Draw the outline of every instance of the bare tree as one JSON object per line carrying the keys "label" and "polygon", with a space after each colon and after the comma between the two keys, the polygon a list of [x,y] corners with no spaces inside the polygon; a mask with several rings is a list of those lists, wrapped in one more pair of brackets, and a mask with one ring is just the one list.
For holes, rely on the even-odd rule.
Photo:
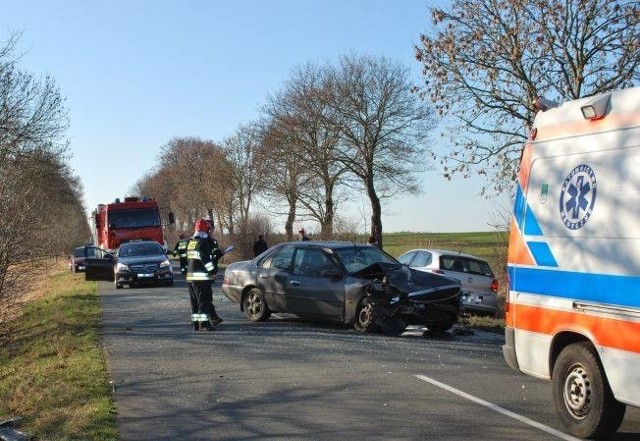
{"label": "bare tree", "polygon": [[416,172],[424,170],[427,135],[434,123],[428,108],[421,103],[417,95],[412,93],[406,68],[384,57],[353,56],[342,56],[338,65],[331,69],[324,89],[326,103],[332,110],[328,123],[341,135],[336,159],[358,179],[370,201],[372,213],[371,233],[382,248],[382,212],[381,199],[392,197],[402,192],[418,193],[419,189],[416,179]]}
{"label": "bare tree", "polygon": [[64,100],[54,82],[49,76],[39,81],[32,75],[18,68],[19,57],[13,55],[20,35],[14,34],[0,48],[0,337],[6,335],[6,312],[14,299],[36,271],[25,271],[20,265],[38,260],[40,271],[47,266],[45,258],[68,252],[70,247],[86,240],[88,225],[83,213],[83,206],[77,179],[72,176],[67,165],[67,141],[65,136],[68,123]]}
{"label": "bare tree", "polygon": [[[272,201],[269,211],[277,215],[285,214],[285,235],[288,241],[293,239],[293,226],[296,219],[300,185],[304,186],[308,178],[305,174],[305,166],[299,159],[302,148],[295,140],[290,137],[285,123],[275,118],[264,131],[260,159],[269,172],[265,174],[263,182],[266,197]],[[284,210],[279,210],[279,203],[284,200]]]}
{"label": "bare tree", "polygon": [[232,185],[229,173],[232,164],[227,160],[222,147],[212,141],[208,141],[197,138],[176,138],[161,148],[158,167],[146,177],[138,186],[143,188],[147,185],[156,184],[155,189],[149,195],[157,198],[174,212],[179,228],[191,228],[197,218],[207,216],[222,226],[226,226],[227,212],[229,208],[227,204],[228,197],[226,195],[232,192]]}
{"label": "bare tree", "polygon": [[434,158],[439,158],[446,178],[457,172],[467,176],[474,171],[490,177],[495,193],[512,186],[522,147],[535,115],[534,100],[541,95],[554,100],[573,99],[637,84],[640,59],[640,6],[635,0],[530,0],[453,0],[448,11],[440,8],[430,9],[435,31],[430,35],[421,35],[415,58],[423,65],[425,84],[421,93],[432,101],[439,114],[448,121],[443,132],[450,140],[450,146],[443,151],[433,152]]}
{"label": "bare tree", "polygon": [[235,224],[245,225],[249,219],[251,206],[256,194],[261,192],[265,167],[260,158],[259,152],[262,141],[262,133],[261,124],[257,122],[241,125],[234,134],[223,141],[222,145],[227,159],[231,165],[227,173],[230,178],[230,191],[227,203],[231,208],[229,212],[228,225],[229,232],[233,234]]}
{"label": "bare tree", "polygon": [[334,125],[326,123],[336,111],[327,102],[323,89],[327,81],[327,70],[309,63],[294,69],[284,89],[268,98],[268,103],[263,109],[272,121],[277,121],[282,131],[286,131],[290,143],[298,146],[297,152],[300,163],[304,165],[308,178],[303,181],[309,184],[298,188],[298,200],[310,217],[318,221],[321,228],[320,237],[330,240],[333,236],[333,223],[337,204],[336,191],[343,175],[347,172],[347,168],[335,159],[340,138],[340,134]]}

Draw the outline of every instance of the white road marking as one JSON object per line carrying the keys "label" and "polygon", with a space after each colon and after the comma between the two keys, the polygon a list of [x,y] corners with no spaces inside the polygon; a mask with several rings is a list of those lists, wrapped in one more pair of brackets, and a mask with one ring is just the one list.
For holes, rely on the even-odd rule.
{"label": "white road marking", "polygon": [[523,416],[508,410],[489,402],[469,394],[428,377],[421,375],[415,375],[417,378],[462,397],[500,413],[543,431],[558,438],[568,441],[582,441],[579,439],[542,424]]}

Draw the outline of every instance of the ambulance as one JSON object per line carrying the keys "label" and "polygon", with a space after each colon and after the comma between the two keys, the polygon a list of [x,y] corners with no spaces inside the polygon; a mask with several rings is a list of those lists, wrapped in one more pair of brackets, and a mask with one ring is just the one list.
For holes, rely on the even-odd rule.
{"label": "ambulance", "polygon": [[556,411],[569,434],[583,438],[602,437],[617,430],[622,422],[627,405],[640,406],[640,88],[636,87],[567,102],[561,105],[542,99],[538,99],[538,112],[523,152],[510,227],[508,257],[509,289],[506,302],[504,359],[516,371],[551,381]]}

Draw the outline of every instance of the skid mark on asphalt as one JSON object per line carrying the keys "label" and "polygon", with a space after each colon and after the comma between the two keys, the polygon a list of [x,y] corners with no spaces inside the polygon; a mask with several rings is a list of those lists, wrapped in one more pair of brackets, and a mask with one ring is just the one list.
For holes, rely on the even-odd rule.
{"label": "skid mark on asphalt", "polygon": [[469,394],[433,379],[422,375],[415,375],[415,377],[452,393],[486,407],[492,410],[543,431],[558,438],[568,441],[582,441],[579,439],[542,424],[523,416],[508,410],[489,402]]}

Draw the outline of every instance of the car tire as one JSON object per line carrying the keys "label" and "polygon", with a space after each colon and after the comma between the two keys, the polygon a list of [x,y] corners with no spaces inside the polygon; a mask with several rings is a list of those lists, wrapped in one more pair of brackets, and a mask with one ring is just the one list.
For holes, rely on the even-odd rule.
{"label": "car tire", "polygon": [[114,278],[114,284],[116,289],[120,289],[122,288],[122,284],[121,286]]}
{"label": "car tire", "polygon": [[259,288],[253,288],[248,291],[243,300],[243,309],[246,315],[251,321],[258,322],[265,321],[270,317],[271,313],[263,294]]}
{"label": "car tire", "polygon": [[381,307],[367,299],[363,299],[357,309],[354,324],[354,329],[359,332],[366,333],[372,333],[380,330],[379,321],[383,316],[383,312]]}
{"label": "car tire", "polygon": [[615,400],[596,352],[592,345],[586,342],[579,342],[567,346],[561,352],[553,368],[552,380],[554,401],[557,412],[563,424],[572,435],[582,438],[598,438],[614,432],[618,429],[623,420],[626,409],[625,405]]}

